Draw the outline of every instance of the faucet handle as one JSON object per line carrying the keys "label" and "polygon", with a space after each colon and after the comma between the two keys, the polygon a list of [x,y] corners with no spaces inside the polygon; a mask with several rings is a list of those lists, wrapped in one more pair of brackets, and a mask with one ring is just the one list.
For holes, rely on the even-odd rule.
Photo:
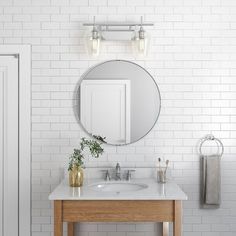
{"label": "faucet handle", "polygon": [[105,181],[110,181],[111,179],[110,175],[109,170],[102,170],[100,171],[105,172]]}
{"label": "faucet handle", "polygon": [[133,169],[131,169],[127,171],[127,179],[126,177],[127,181],[130,181],[132,176],[132,174],[131,173],[136,171]]}
{"label": "faucet handle", "polygon": [[117,163],[116,166],[116,172],[119,173],[120,173],[121,168],[119,163]]}

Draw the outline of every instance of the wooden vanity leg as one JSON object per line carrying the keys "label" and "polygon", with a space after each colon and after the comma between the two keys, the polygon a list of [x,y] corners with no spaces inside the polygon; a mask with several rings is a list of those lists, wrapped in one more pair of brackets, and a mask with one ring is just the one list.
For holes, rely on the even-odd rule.
{"label": "wooden vanity leg", "polygon": [[162,236],[168,236],[169,234],[169,222],[163,222],[162,225]]}
{"label": "wooden vanity leg", "polygon": [[63,230],[62,213],[62,201],[60,200],[54,200],[54,236],[63,236]]}
{"label": "wooden vanity leg", "polygon": [[68,236],[74,236],[74,223],[72,222],[68,222]]}
{"label": "wooden vanity leg", "polygon": [[174,219],[173,226],[174,226],[173,233],[174,231],[174,236],[181,236],[182,234],[182,202],[180,201],[175,201],[174,204]]}

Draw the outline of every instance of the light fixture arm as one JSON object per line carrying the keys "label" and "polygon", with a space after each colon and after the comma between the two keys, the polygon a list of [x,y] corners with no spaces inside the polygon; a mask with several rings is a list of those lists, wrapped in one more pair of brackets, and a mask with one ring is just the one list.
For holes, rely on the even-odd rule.
{"label": "light fixture arm", "polygon": [[141,15],[141,21],[139,33],[139,39],[144,39],[145,37],[145,32],[143,28],[143,18]]}
{"label": "light fixture arm", "polygon": [[94,19],[93,23],[86,22],[82,24],[84,25],[82,26],[92,26],[97,30],[101,32],[115,32],[113,31],[121,32],[125,32],[129,31],[131,32],[135,31],[135,27],[142,27],[143,29],[143,26],[153,26],[154,24],[150,22],[143,23],[143,17],[140,18],[142,19],[140,23],[134,22],[123,22],[125,23],[117,22],[109,22],[111,23],[105,22],[97,22],[95,25],[95,16]]}
{"label": "light fixture arm", "polygon": [[93,24],[92,37],[94,39],[98,39],[99,35],[98,31],[96,27],[95,20],[95,15],[93,18]]}

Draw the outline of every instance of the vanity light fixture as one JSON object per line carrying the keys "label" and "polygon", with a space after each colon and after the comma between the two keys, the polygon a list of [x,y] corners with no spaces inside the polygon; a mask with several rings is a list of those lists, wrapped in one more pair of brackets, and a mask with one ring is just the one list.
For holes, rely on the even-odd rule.
{"label": "vanity light fixture", "polygon": [[91,55],[96,57],[97,56],[99,55],[100,49],[100,36],[99,32],[95,23],[95,17],[94,15],[93,24],[93,28],[91,32],[91,35],[88,40],[88,49]]}
{"label": "vanity light fixture", "polygon": [[141,17],[141,21],[140,28],[137,35],[136,31],[133,40],[134,45],[134,49],[138,55],[146,56],[148,52],[149,42],[149,38],[143,27],[143,17]]}
{"label": "vanity light fixture", "polygon": [[[101,23],[95,22],[95,16],[93,23],[83,23],[84,26],[93,26],[90,37],[88,39],[88,50],[91,55],[95,56],[99,55],[101,41],[130,41],[136,54],[144,56],[147,55],[149,43],[149,39],[148,35],[144,29],[144,27],[149,26],[153,26],[153,23],[143,23],[143,17],[141,17],[141,22],[137,23],[133,22],[129,23],[130,22],[124,23]],[[140,29],[137,31],[138,27]]]}

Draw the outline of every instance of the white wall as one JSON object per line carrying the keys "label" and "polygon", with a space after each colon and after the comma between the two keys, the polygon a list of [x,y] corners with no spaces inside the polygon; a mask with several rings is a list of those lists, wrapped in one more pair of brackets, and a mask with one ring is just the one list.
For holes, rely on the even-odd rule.
{"label": "white wall", "polygon": [[[52,205],[48,200],[48,194],[59,183],[68,155],[78,143],[80,137],[85,135],[78,125],[72,109],[73,103],[72,99],[75,86],[80,77],[88,67],[100,61],[119,58],[134,61],[145,67],[155,78],[160,88],[162,97],[162,108],[159,120],[151,133],[137,143],[124,147],[105,147],[106,153],[100,160],[92,162],[93,166],[109,162],[113,165],[118,161],[124,166],[130,164],[138,166],[153,165],[156,157],[161,156],[170,159],[173,176],[190,197],[184,204],[184,236],[235,236],[236,229],[236,106],[236,0],[230,0],[82,0],[0,0],[0,44],[32,44],[32,176],[33,180],[32,207],[32,236],[50,236],[53,229]],[[106,43],[100,59],[96,61],[89,59],[85,52],[82,22],[92,19],[95,14],[98,20],[125,21],[135,21],[143,14],[145,21],[154,21],[156,26],[151,30],[152,40],[151,54],[144,61],[135,61],[131,53],[131,48],[128,44],[113,42]],[[212,132],[224,142],[225,154],[222,160],[223,171],[222,175],[223,189],[221,209],[216,210],[199,210],[199,158],[196,154],[195,146],[200,137]],[[156,235],[154,224],[84,224],[79,228],[81,236],[133,236]],[[148,171],[142,170],[137,176],[147,175]]]}

